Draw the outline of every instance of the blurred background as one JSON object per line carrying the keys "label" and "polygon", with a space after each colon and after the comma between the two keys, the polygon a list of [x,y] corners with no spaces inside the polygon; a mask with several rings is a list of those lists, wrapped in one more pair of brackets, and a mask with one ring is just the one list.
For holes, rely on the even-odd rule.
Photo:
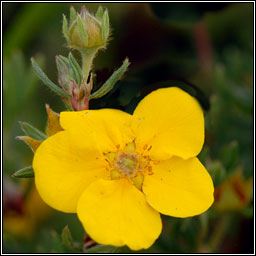
{"label": "blurred background", "polygon": [[[163,224],[163,233],[152,247],[141,252],[150,253],[252,253],[254,249],[253,194],[253,3],[199,3],[103,3],[102,6],[108,8],[112,30],[112,38],[106,50],[99,52],[94,63],[94,70],[97,76],[96,90],[122,62],[127,55],[130,59],[131,65],[123,80],[119,81],[111,92],[102,98],[90,102],[90,109],[105,108],[116,108],[131,113],[142,98],[153,90],[163,87],[177,86],[187,91],[198,99],[204,109],[206,126],[206,139],[204,148],[199,157],[213,178],[215,189],[215,201],[210,210],[199,216],[183,219],[162,216]],[[53,253],[76,252],[77,248],[85,247],[88,240],[75,214],[65,214],[51,209],[42,202],[34,186],[33,179],[17,179],[10,177],[14,172],[32,163],[33,152],[23,143],[14,138],[23,134],[18,121],[26,121],[44,132],[47,118],[44,104],[48,103],[54,111],[59,112],[66,109],[60,99],[49,91],[35,75],[31,69],[30,58],[35,57],[51,80],[57,83],[57,72],[55,62],[55,55],[60,54],[66,56],[68,52],[62,32],[62,14],[69,14],[70,3],[3,3],[3,136],[4,140],[3,169],[3,252],[8,253]],[[86,8],[92,12],[97,11],[98,3],[87,3]],[[63,228],[68,225],[70,232],[63,235]],[[118,252],[131,252],[127,247],[122,247]],[[83,4],[71,3],[79,11]],[[103,252],[114,252],[114,248],[106,247]]]}

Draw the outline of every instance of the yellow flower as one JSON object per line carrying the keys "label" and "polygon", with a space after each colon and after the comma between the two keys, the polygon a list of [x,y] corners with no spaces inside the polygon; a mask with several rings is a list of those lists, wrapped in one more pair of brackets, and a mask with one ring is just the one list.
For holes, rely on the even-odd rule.
{"label": "yellow flower", "polygon": [[195,99],[180,89],[174,88],[158,89],[147,96],[140,102],[132,115],[113,109],[91,110],[76,112],[61,112],[60,117],[60,123],[64,130],[45,140],[36,151],[33,163],[36,185],[41,196],[49,205],[58,210],[69,213],[76,212],[87,233],[98,243],[119,246],[127,245],[134,250],[150,247],[159,236],[162,228],[160,213],[176,217],[188,217],[200,214],[208,209],[213,202],[214,187],[210,176],[204,167],[196,157],[201,150],[204,140],[204,119],[202,109]]}

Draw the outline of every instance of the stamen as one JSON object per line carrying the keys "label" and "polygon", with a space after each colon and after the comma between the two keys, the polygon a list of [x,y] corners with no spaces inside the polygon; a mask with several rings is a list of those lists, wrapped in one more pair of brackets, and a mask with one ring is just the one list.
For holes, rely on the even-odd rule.
{"label": "stamen", "polygon": [[147,151],[150,151],[152,149],[152,145],[151,144]]}
{"label": "stamen", "polygon": [[[104,154],[105,158],[105,161],[109,164],[110,168],[106,168],[110,171],[110,178],[114,180],[116,179],[125,178],[132,182],[134,186],[140,190],[142,189],[142,185],[144,180],[144,175],[153,175],[152,164],[156,164],[160,161],[153,161],[149,156],[141,154],[140,155],[136,153],[136,145],[134,141],[126,144],[121,150],[119,143],[116,147],[117,148],[116,152],[109,152]],[[149,151],[153,146],[145,144],[143,150]]]}
{"label": "stamen", "polygon": [[112,169],[110,173],[111,179],[115,179],[113,180],[118,179],[121,177],[121,173],[120,173],[119,169]]}

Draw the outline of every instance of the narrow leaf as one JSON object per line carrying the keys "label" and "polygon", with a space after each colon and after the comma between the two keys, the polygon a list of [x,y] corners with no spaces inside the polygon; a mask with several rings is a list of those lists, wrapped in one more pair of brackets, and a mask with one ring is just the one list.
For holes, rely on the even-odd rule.
{"label": "narrow leaf", "polygon": [[32,166],[27,166],[29,167],[26,167],[15,172],[12,176],[12,177],[19,178],[33,178],[34,176],[34,172]]}
{"label": "narrow leaf", "polygon": [[38,65],[34,59],[35,58],[31,58],[31,60],[33,68],[39,79],[46,85],[54,92],[60,96],[63,97],[68,97],[68,94],[52,82],[41,69]]}
{"label": "narrow leaf", "polygon": [[72,72],[73,70],[74,77],[78,85],[80,86],[81,82],[82,82],[83,76],[81,68],[78,63],[70,51],[69,56],[69,62]]}
{"label": "narrow leaf", "polygon": [[101,37],[104,42],[107,41],[109,34],[109,17],[108,12],[106,9],[105,11],[102,18],[101,36]]}
{"label": "narrow leaf", "polygon": [[74,249],[75,247],[73,243],[73,241],[68,225],[67,225],[63,228],[61,236],[62,240],[63,243],[68,247]]}
{"label": "narrow leaf", "polygon": [[97,19],[101,21],[103,14],[103,10],[102,6],[99,6],[99,7],[95,15]]}
{"label": "narrow leaf", "polygon": [[128,58],[126,58],[121,67],[113,73],[109,79],[95,92],[91,95],[90,95],[89,99],[93,99],[102,97],[103,96],[109,92],[113,88],[117,81],[121,79],[125,72],[126,72],[129,65],[130,64]]}
{"label": "narrow leaf", "polygon": [[39,130],[28,123],[26,122],[20,122],[19,121],[21,128],[26,135],[32,138],[37,140],[41,140],[41,141],[46,139],[47,138],[45,134],[40,131]]}
{"label": "narrow leaf", "polygon": [[85,43],[83,44],[88,45],[88,36],[85,23],[84,22],[82,19],[81,15],[78,15],[77,18],[78,32],[80,39]]}
{"label": "narrow leaf", "polygon": [[72,6],[70,8],[70,18],[69,23],[70,27],[75,20],[77,15],[75,8]]}
{"label": "narrow leaf", "polygon": [[62,31],[64,35],[64,36],[68,43],[70,42],[70,40],[68,32],[68,23],[65,15],[63,13],[63,22]]}
{"label": "narrow leaf", "polygon": [[72,78],[70,74],[70,69],[69,60],[66,58],[60,55],[58,56],[56,56],[56,62],[58,73],[58,81],[62,88],[65,88],[66,91],[70,91],[70,87],[72,86]]}
{"label": "narrow leaf", "polygon": [[68,66],[69,66],[69,59],[68,58],[61,55],[57,56]]}
{"label": "narrow leaf", "polygon": [[42,140],[37,140],[32,138],[28,136],[17,136],[16,139],[21,140],[29,146],[34,153],[36,150],[42,142]]}

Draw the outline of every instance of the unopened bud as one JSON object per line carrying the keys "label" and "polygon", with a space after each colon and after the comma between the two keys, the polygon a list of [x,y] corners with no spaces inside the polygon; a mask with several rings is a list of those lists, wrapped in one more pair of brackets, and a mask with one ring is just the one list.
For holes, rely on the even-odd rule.
{"label": "unopened bud", "polygon": [[68,59],[62,56],[56,56],[56,62],[58,73],[58,81],[61,86],[65,91],[70,92],[70,88],[72,88],[72,79],[73,79],[70,73],[70,70],[68,61],[65,60]]}
{"label": "unopened bud", "polygon": [[72,106],[75,111],[79,111],[86,110],[89,108],[89,97],[86,92],[83,88],[84,87],[78,88],[77,86],[74,82],[72,88],[72,95],[71,99],[72,103]]}
{"label": "unopened bud", "polygon": [[58,73],[58,81],[61,86],[64,90],[68,92],[69,95],[71,95],[72,89],[73,84],[76,83],[77,86],[80,87],[83,77],[82,71],[79,65],[71,53],[69,53],[69,57],[67,58],[63,56],[59,55],[60,56],[56,56],[56,61]]}
{"label": "unopened bud", "polygon": [[70,18],[69,25],[65,16],[63,16],[63,33],[67,41],[69,47],[79,50],[90,48],[102,48],[106,46],[109,37],[110,31],[108,11],[106,10],[103,12],[101,5],[95,15],[90,14],[83,6],[80,15],[76,13],[73,7],[71,7],[70,12]]}

